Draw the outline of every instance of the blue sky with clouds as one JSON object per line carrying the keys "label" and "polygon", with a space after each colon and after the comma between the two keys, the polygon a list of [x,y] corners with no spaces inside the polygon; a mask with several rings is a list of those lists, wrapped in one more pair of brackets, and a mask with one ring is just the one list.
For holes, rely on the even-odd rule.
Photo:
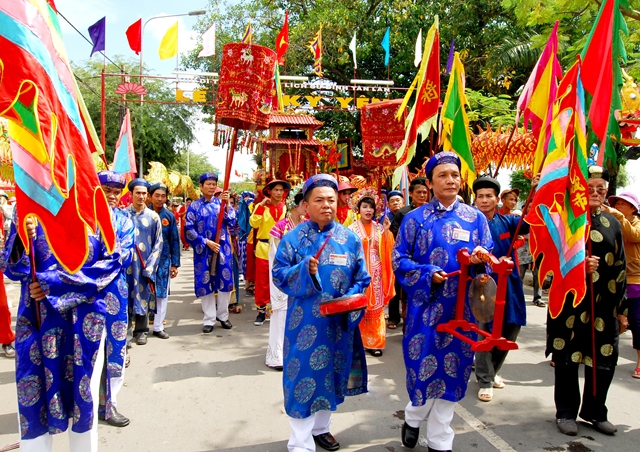
{"label": "blue sky with clouds", "polygon": [[[186,13],[196,10],[206,9],[209,2],[202,0],[55,0],[58,10],[79,30],[88,37],[88,27],[106,15],[106,52],[108,56],[122,55],[128,58],[139,58],[129,47],[125,33],[127,28],[141,17],[144,24],[151,17]],[[149,22],[144,29],[143,42],[143,64],[156,74],[169,75],[175,70],[175,59],[161,60],[158,55],[158,48],[165,31],[178,20],[179,26],[179,51],[183,53],[193,49],[198,44],[199,34],[191,30],[197,21],[206,16],[184,16],[163,19],[159,18]],[[190,146],[193,152],[204,152],[220,171],[224,173],[225,152],[212,146],[213,136],[213,127],[198,120],[195,132],[198,141]],[[61,28],[69,59],[77,63],[89,59],[92,46],[61,18]],[[251,174],[255,166],[251,158],[245,154],[235,153],[233,169],[240,172]],[[97,61],[102,61],[102,55],[96,53],[92,58]],[[231,181],[239,179],[232,174]]]}

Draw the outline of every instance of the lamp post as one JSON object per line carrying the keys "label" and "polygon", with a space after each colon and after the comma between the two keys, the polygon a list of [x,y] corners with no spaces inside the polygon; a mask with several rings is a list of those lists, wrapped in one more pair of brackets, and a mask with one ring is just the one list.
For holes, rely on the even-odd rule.
{"label": "lamp post", "polygon": [[[147,24],[151,21],[155,19],[160,19],[165,18],[187,16],[197,16],[201,15],[206,14],[206,10],[194,10],[187,13],[175,14],[167,15],[155,16],[147,20],[144,24],[142,28],[141,34],[140,53],[140,65],[139,69],[140,77],[140,85],[143,86],[143,79],[142,75],[143,69],[144,34],[144,30]],[[143,171],[143,152],[142,148],[139,148],[140,152],[140,156],[139,175],[142,175]],[[140,99],[142,104],[143,97],[141,94]]]}

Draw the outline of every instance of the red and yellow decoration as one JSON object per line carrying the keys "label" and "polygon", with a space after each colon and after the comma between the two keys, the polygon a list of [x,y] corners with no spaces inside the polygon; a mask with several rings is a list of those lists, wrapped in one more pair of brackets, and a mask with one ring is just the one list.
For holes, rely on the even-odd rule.
{"label": "red and yellow decoration", "polygon": [[225,125],[242,129],[255,130],[268,128],[270,115],[275,95],[274,74],[276,62],[276,53],[271,49],[262,46],[239,43],[229,43],[224,46],[221,66],[216,117],[218,122]]}
{"label": "red and yellow decoration", "polygon": [[407,115],[406,109],[402,114],[399,121],[395,117],[402,102],[402,98],[393,100],[364,105],[362,109],[361,119],[362,145],[365,163],[374,166],[396,166],[396,153],[402,144],[405,134],[404,125]]}

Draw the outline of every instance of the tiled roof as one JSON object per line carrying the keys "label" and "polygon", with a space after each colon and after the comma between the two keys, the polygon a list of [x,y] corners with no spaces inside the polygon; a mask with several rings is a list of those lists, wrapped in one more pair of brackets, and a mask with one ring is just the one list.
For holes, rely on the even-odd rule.
{"label": "tiled roof", "polygon": [[324,123],[315,119],[312,115],[298,115],[276,114],[270,114],[269,125],[300,125],[321,127]]}
{"label": "tiled roof", "polygon": [[269,145],[290,145],[317,146],[321,146],[324,144],[321,142],[316,140],[296,139],[270,139],[265,141]]}

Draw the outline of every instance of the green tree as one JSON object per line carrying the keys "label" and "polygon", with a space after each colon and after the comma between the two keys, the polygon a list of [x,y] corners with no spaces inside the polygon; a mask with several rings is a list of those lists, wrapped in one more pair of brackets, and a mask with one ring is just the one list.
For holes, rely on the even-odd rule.
{"label": "green tree", "polygon": [[[157,161],[169,168],[176,162],[181,151],[191,144],[195,139],[193,132],[193,120],[194,106],[162,104],[153,102],[171,102],[175,100],[175,93],[164,81],[157,79],[146,79],[143,84],[148,93],[144,99],[150,102],[139,104],[137,96],[129,95],[122,101],[110,101],[106,103],[106,160],[111,164],[126,107],[130,110],[134,147],[138,156],[142,152],[144,162]],[[97,132],[100,133],[101,93],[101,78],[102,64],[97,61],[85,61],[80,64],[74,64],[73,69],[88,110]],[[124,80],[128,81],[128,77],[106,77],[106,98],[117,98],[114,93],[117,86]],[[137,67],[137,62],[116,56],[114,60],[125,69]],[[115,73],[121,70],[110,63],[106,68],[106,73]],[[131,82],[139,82],[134,77]]]}
{"label": "green tree", "polygon": [[524,176],[525,172],[524,170],[515,170],[510,175],[510,188],[518,188],[520,192],[519,200],[524,203],[528,197],[531,190],[531,180]]}
{"label": "green tree", "polygon": [[[199,182],[199,179],[202,174],[209,172],[220,173],[219,169],[214,166],[209,160],[205,153],[198,153],[181,151],[178,155],[176,160],[170,169],[175,170],[181,173],[189,176],[196,186]],[[187,175],[187,158],[189,158],[189,171]]]}

